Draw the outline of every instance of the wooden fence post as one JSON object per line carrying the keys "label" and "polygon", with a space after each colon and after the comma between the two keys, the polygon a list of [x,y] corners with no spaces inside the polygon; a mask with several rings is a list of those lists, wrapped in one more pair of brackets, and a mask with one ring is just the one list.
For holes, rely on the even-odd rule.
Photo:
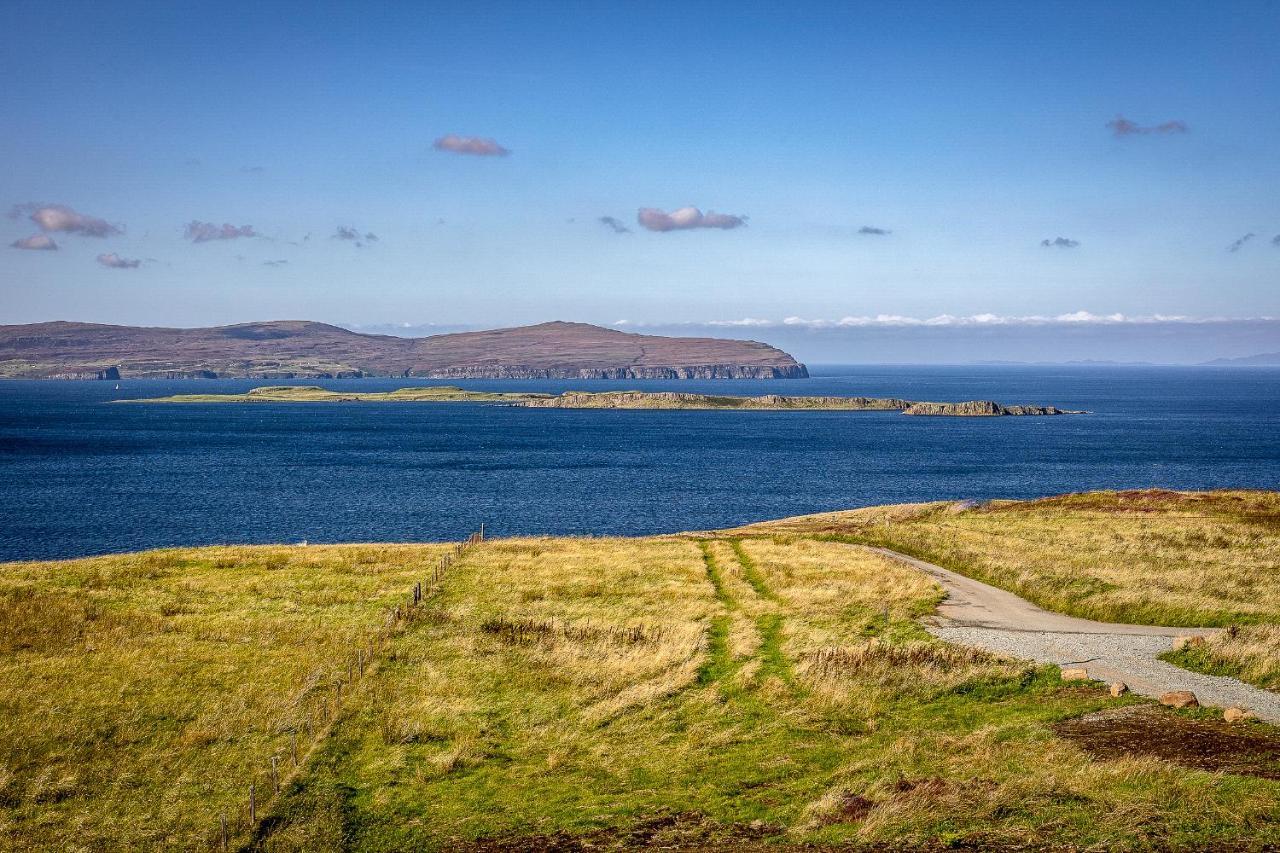
{"label": "wooden fence post", "polygon": [[228,850],[228,842],[229,844],[227,821],[225,812],[223,812],[220,817],[221,841],[221,848],[224,852]]}
{"label": "wooden fence post", "polygon": [[274,755],[271,758],[271,772],[272,776],[273,792],[278,794],[280,790],[278,767],[278,757]]}
{"label": "wooden fence post", "polygon": [[249,807],[250,821],[251,825],[256,824],[256,787],[254,783],[251,783],[249,787]]}
{"label": "wooden fence post", "polygon": [[297,732],[296,730],[291,733],[291,749],[292,763],[295,768],[298,764],[298,745]]}

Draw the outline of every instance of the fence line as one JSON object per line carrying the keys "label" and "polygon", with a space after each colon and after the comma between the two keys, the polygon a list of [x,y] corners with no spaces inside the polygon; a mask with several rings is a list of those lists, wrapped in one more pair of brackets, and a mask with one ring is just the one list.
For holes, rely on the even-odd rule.
{"label": "fence line", "polygon": [[[274,749],[267,762],[250,771],[247,783],[246,810],[230,817],[224,810],[220,815],[209,845],[211,849],[226,851],[245,833],[251,842],[258,829],[260,813],[269,812],[275,798],[303,769],[309,756],[326,738],[338,720],[342,705],[343,666],[338,666],[331,697],[317,693],[309,703],[301,725],[291,723],[288,754],[292,765],[287,775],[281,775],[282,750]],[[403,601],[389,608],[380,627],[344,660],[348,699],[353,695],[355,684],[377,664],[377,655],[412,617],[414,612],[426,599],[439,593],[448,570],[471,548],[484,543],[484,525],[439,557],[432,568],[429,582],[416,581]],[[302,728],[304,753],[299,754],[299,728]],[[268,788],[261,787],[259,782],[267,782]]]}

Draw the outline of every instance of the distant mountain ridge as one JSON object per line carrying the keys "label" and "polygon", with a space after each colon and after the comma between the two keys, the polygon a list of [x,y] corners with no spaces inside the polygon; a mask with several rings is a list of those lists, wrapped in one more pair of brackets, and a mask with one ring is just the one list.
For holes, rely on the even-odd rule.
{"label": "distant mountain ridge", "polygon": [[1261,353],[1250,356],[1231,358],[1218,358],[1202,363],[1211,366],[1280,366],[1280,351],[1270,353]]}
{"label": "distant mountain ridge", "polygon": [[629,333],[586,324],[558,321],[529,326],[411,338],[364,334],[322,323],[307,321],[274,321],[205,328],[151,328],[56,321],[36,324],[0,326],[0,378],[114,379],[124,377],[179,378],[331,378],[365,376],[444,378],[725,379],[748,378],[806,378],[806,367],[781,350],[760,342],[727,339],[666,337]]}

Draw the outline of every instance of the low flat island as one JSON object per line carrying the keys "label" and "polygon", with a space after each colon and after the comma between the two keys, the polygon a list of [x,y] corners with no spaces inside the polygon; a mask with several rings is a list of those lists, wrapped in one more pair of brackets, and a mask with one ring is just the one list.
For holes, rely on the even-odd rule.
{"label": "low flat island", "polygon": [[762,395],[753,397],[716,395],[676,392],[587,392],[569,391],[556,395],[532,392],[496,392],[474,391],[451,386],[405,388],[384,392],[356,392],[332,391],[316,386],[264,386],[239,394],[195,394],[117,401],[122,402],[164,403],[396,402],[469,402],[533,408],[594,409],[884,411],[898,411],[905,415],[982,417],[999,416],[1049,416],[1087,413],[1048,406],[1020,405],[1007,406],[991,401],[972,401],[949,403],[911,401],[897,398]]}

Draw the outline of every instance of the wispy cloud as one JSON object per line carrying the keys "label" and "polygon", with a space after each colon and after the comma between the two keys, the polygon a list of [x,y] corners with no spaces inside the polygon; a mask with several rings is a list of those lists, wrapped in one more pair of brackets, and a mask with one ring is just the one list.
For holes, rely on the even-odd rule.
{"label": "wispy cloud", "polygon": [[1069,249],[1078,247],[1081,243],[1077,240],[1060,236],[1052,239],[1043,239],[1040,245],[1043,247],[1060,248]]}
{"label": "wispy cloud", "polygon": [[858,229],[857,233],[861,235],[878,236],[888,235],[892,233],[890,230],[872,226],[864,225]]}
{"label": "wispy cloud", "polygon": [[106,267],[118,269],[130,269],[137,268],[141,265],[141,260],[124,258],[115,253],[104,253],[98,255],[96,259],[98,263]]}
{"label": "wispy cloud", "polygon": [[363,245],[361,241],[374,242],[378,242],[379,238],[374,232],[367,232],[362,235],[359,230],[353,227],[339,225],[330,239],[349,241],[355,241],[359,245]]}
{"label": "wispy cloud", "polygon": [[1250,232],[1242,236],[1234,241],[1227,247],[1227,251],[1233,253],[1238,252],[1242,247],[1256,236],[1254,233]]}
{"label": "wispy cloud", "polygon": [[1188,125],[1182,120],[1170,120],[1155,125],[1147,126],[1140,125],[1120,115],[1105,124],[1116,137],[1125,137],[1137,135],[1147,135],[1156,134],[1163,135],[1187,133],[1189,129]]}
{"label": "wispy cloud", "polygon": [[55,251],[59,249],[57,244],[50,236],[43,234],[36,234],[28,237],[19,239],[10,244],[12,248],[28,250],[32,250]]}
{"label": "wispy cloud", "polygon": [[491,138],[463,136],[452,134],[448,134],[437,139],[433,144],[435,150],[477,156],[508,156],[511,152]]}
{"label": "wispy cloud", "polygon": [[220,226],[214,223],[194,220],[185,226],[184,236],[194,243],[199,243],[220,240],[231,240],[241,238],[250,238],[258,236],[251,225],[237,226],[227,223]]}
{"label": "wispy cloud", "polygon": [[1271,241],[1272,245],[1280,247],[1280,234],[1277,234]]}
{"label": "wispy cloud", "polygon": [[368,242],[378,242],[379,238],[374,232],[367,232],[362,235],[359,230],[353,227],[339,225],[330,239],[354,242],[356,247],[361,248]]}
{"label": "wispy cloud", "polygon": [[684,207],[668,213],[655,208],[640,208],[637,217],[638,223],[647,230],[659,232],[700,229],[718,229],[727,230],[746,225],[747,216],[721,214],[709,211],[705,215],[697,207]]}
{"label": "wispy cloud", "polygon": [[[889,327],[945,327],[1143,325],[1178,323],[1223,323],[1240,322],[1240,318],[1198,317],[1183,315],[1127,315],[1122,313],[1098,314],[1081,310],[1057,315],[1000,315],[992,313],[965,315],[942,314],[924,318],[891,314],[868,316],[847,316],[836,319],[815,319],[793,316],[778,320],[749,318],[676,324],[651,324],[620,320],[614,325],[635,327],[684,325],[728,328],[784,328],[817,329]],[[1274,318],[1248,318],[1269,321]]]}
{"label": "wispy cloud", "polygon": [[285,259],[277,259],[275,260],[268,260],[263,262],[263,265],[273,267],[278,267],[286,265],[290,262]]}
{"label": "wispy cloud", "polygon": [[597,221],[611,229],[614,233],[623,234],[631,233],[631,230],[627,227],[619,220],[611,216],[600,216]]}
{"label": "wispy cloud", "polygon": [[105,237],[122,233],[123,229],[100,218],[79,213],[69,206],[59,204],[33,203],[14,205],[10,212],[10,218],[18,218],[24,215],[46,232],[58,232],[97,237]]}

